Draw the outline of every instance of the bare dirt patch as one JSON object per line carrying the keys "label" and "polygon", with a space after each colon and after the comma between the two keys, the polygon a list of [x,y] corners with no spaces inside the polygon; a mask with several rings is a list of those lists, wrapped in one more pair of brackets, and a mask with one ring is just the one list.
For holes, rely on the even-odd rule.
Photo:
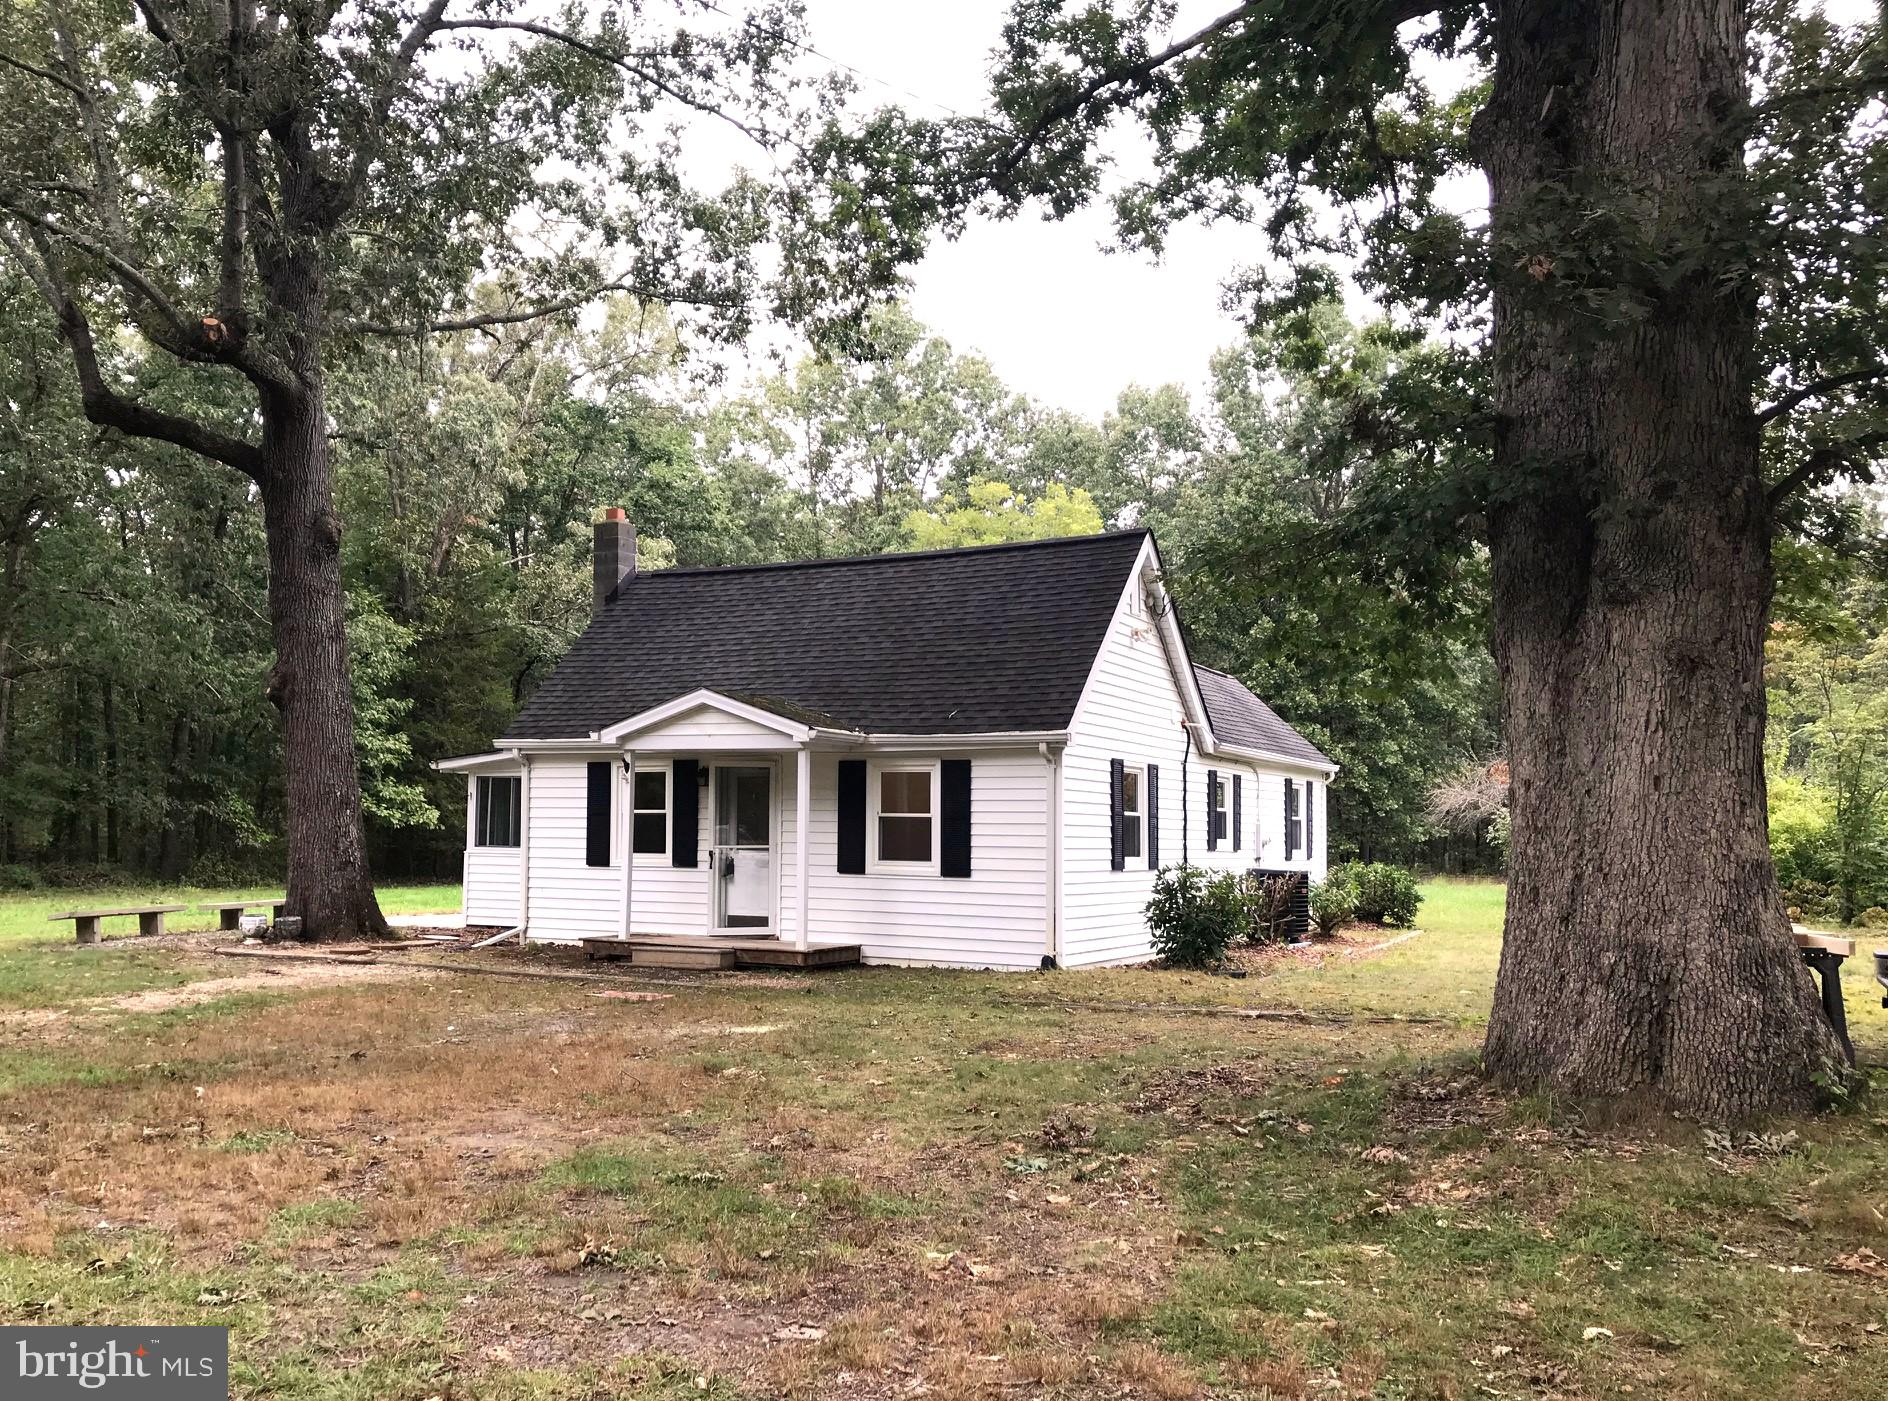
{"label": "bare dirt patch", "polygon": [[368,983],[384,983],[434,977],[430,972],[402,966],[310,964],[262,968],[248,973],[206,980],[169,988],[150,989],[90,1004],[77,1010],[152,1013],[199,1005],[225,997],[260,991],[284,991]]}
{"label": "bare dirt patch", "polygon": [[395,982],[434,977],[430,971],[400,966],[366,964],[357,966],[313,961],[258,968],[252,972],[172,986],[148,989],[68,1006],[0,1011],[0,1034],[55,1033],[72,1018],[114,1014],[152,1014],[197,1006],[231,996],[260,992],[280,992],[351,985]]}

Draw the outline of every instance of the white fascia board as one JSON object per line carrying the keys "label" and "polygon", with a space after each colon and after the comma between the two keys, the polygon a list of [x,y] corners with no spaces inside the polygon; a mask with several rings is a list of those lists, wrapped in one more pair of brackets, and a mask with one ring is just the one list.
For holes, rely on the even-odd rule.
{"label": "white fascia board", "polygon": [[736,700],[707,688],[702,688],[595,732],[592,738],[606,744],[619,744],[639,732],[698,708],[710,708],[775,731],[798,743],[805,743],[811,732],[810,727],[759,707]]}
{"label": "white fascia board", "polygon": [[506,749],[508,753],[525,755],[546,753],[565,756],[584,755],[601,758],[621,752],[621,747],[604,745],[593,735],[585,738],[521,739],[506,741]]}

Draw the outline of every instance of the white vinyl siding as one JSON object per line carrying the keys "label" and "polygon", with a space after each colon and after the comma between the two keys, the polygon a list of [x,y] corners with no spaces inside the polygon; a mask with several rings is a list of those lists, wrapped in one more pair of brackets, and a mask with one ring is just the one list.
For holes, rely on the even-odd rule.
{"label": "white vinyl siding", "polygon": [[682,755],[702,755],[705,761],[715,753],[736,750],[766,751],[788,747],[792,743],[780,731],[758,722],[704,704],[628,738],[625,745],[640,755],[661,752]]}
{"label": "white vinyl siding", "polygon": [[466,849],[464,863],[463,910],[466,923],[472,926],[514,927],[518,922],[520,907],[520,849],[513,847],[474,847]]}
{"label": "white vinyl siding", "polygon": [[[1205,757],[1191,748],[1181,724],[1183,700],[1154,624],[1135,617],[1124,605],[1117,614],[1101,650],[1064,757],[1061,962],[1066,967],[1145,961],[1153,956],[1143,913],[1155,878],[1145,858],[1127,858],[1121,871],[1110,869],[1109,762],[1118,758],[1131,767],[1158,766],[1158,865],[1168,867],[1186,860],[1208,870],[1242,872],[1257,867],[1306,871],[1316,879],[1323,875],[1325,842],[1324,779],[1317,777],[1315,833],[1319,855],[1315,863],[1301,851],[1288,863],[1283,858],[1283,771],[1225,757]],[[1227,836],[1209,850],[1207,771],[1216,770],[1226,782]],[[1233,776],[1241,776],[1239,844],[1232,847]]]}
{"label": "white vinyl siding", "polygon": [[[810,861],[813,938],[860,943],[866,961],[934,964],[978,968],[1037,968],[1045,949],[1047,843],[1045,762],[1033,748],[950,754],[971,761],[972,876],[965,878],[883,870],[851,875],[837,873],[837,754],[814,754],[812,762],[812,834]],[[782,760],[785,814],[781,908],[784,936],[794,937],[797,906],[791,839],[793,762],[790,756]],[[911,756],[928,764],[941,756]]]}
{"label": "white vinyl siding", "polygon": [[[1063,760],[1063,795],[1061,963],[1066,967],[1146,960],[1152,956],[1143,913],[1155,877],[1145,856],[1124,859],[1124,870],[1111,869],[1110,818],[1110,764],[1115,758],[1143,771],[1150,764],[1158,767],[1158,865],[1176,865],[1181,859],[1182,760],[1186,745],[1180,697],[1154,625],[1134,618],[1124,608],[1118,611],[1101,650]],[[1204,829],[1196,816],[1191,834],[1196,861],[1203,848]],[[1202,784],[1203,768],[1196,760],[1188,769],[1188,783]]]}

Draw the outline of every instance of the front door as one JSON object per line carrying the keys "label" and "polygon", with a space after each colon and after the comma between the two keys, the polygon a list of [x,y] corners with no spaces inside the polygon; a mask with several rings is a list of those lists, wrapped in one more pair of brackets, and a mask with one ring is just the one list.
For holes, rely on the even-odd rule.
{"label": "front door", "polygon": [[720,931],[770,930],[772,926],[775,885],[772,766],[731,764],[714,767],[714,846],[711,865],[713,924]]}

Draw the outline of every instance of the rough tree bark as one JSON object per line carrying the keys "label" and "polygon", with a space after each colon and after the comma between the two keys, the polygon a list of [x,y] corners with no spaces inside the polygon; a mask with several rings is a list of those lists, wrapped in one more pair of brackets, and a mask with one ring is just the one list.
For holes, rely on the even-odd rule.
{"label": "rough tree bark", "polygon": [[317,368],[312,392],[264,397],[263,453],[269,469],[262,497],[269,562],[269,609],[277,657],[266,692],[281,714],[284,740],[288,854],[287,913],[302,918],[304,932],[321,939],[386,935],[367,863],[345,627],[345,598],[340,569],[341,525],[334,511],[326,423]]}
{"label": "rough tree bark", "polygon": [[[1807,1104],[1840,1054],[1792,942],[1767,843],[1762,655],[1772,584],[1768,509],[1752,406],[1753,298],[1709,251],[1679,285],[1651,291],[1651,314],[1602,331],[1551,284],[1561,274],[1547,262],[1496,288],[1493,333],[1498,478],[1530,487],[1490,513],[1496,647],[1512,766],[1513,841],[1505,939],[1484,1060],[1498,1080],[1593,1095],[1632,1094],[1718,1120]],[[1496,246],[1538,207],[1541,182],[1563,182],[1616,207],[1631,233],[1664,245],[1735,218],[1742,153],[1733,125],[1746,103],[1746,8],[1737,0],[1635,0],[1614,4],[1533,1],[1498,6],[1496,83],[1473,136],[1491,183]],[[1607,236],[1626,266],[1625,234]]]}
{"label": "rough tree bark", "polygon": [[289,123],[280,134],[282,225],[257,238],[256,272],[270,315],[301,330],[288,339],[288,372],[257,384],[262,429],[260,482],[269,565],[269,610],[277,658],[266,688],[283,724],[289,865],[286,914],[301,917],[304,935],[326,939],[385,936],[389,931],[377,901],[367,860],[341,572],[342,527],[334,508],[322,348],[327,311],[320,262],[292,236],[299,229],[324,228],[341,216],[333,192],[321,181],[305,129]]}

